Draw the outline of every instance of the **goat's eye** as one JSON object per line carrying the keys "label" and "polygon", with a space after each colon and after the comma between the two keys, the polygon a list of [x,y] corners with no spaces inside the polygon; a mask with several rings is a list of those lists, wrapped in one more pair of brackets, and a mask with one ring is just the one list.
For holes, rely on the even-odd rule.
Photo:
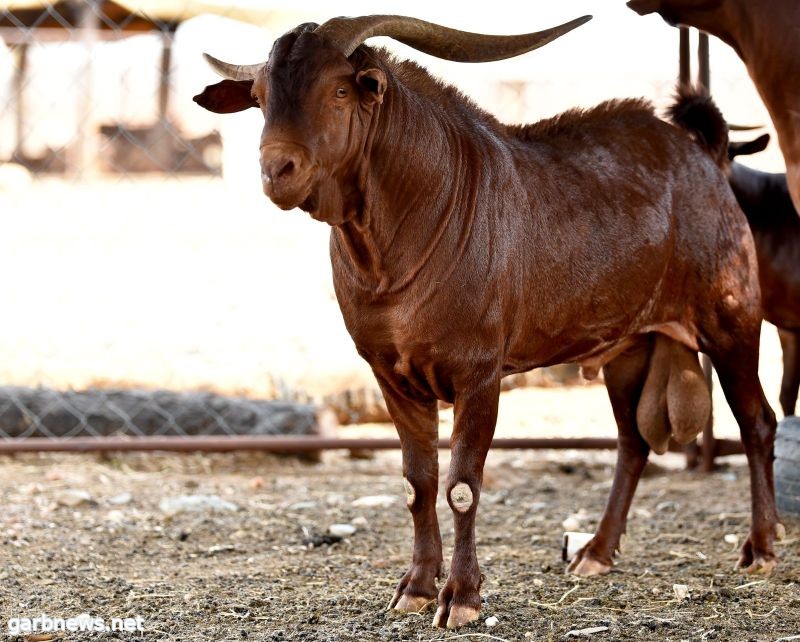
{"label": "goat's eye", "polygon": [[336,92],[336,94],[338,98],[342,98],[346,97],[348,93],[347,89],[343,87],[339,87]]}

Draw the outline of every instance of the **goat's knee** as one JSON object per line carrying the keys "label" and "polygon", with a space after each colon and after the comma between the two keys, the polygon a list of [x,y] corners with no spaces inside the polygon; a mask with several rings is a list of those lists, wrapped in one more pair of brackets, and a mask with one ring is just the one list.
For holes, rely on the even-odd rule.
{"label": "goat's knee", "polygon": [[453,510],[459,513],[466,513],[471,509],[474,503],[474,499],[475,495],[472,489],[468,483],[462,481],[451,486],[448,492],[448,500],[450,505]]}

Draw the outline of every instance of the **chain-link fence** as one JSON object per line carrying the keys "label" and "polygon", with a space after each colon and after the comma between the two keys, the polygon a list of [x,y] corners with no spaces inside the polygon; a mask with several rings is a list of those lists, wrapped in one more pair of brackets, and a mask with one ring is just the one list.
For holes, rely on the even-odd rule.
{"label": "chain-link fence", "polygon": [[[326,228],[295,213],[278,213],[259,193],[257,157],[258,113],[218,117],[198,109],[190,99],[214,78],[199,56],[204,49],[245,64],[265,57],[273,37],[314,16],[312,7],[197,0],[0,0],[0,271],[5,277],[0,293],[0,438],[10,440],[121,436],[146,437],[318,434],[322,430],[319,407],[331,407],[341,423],[389,420],[369,369],[358,357],[343,326],[331,284]],[[646,95],[662,103],[670,93],[677,70],[677,34],[669,34],[670,47],[659,46],[669,65],[621,70],[608,63],[602,75],[587,72],[579,55],[558,64],[522,61],[507,67],[461,66],[425,58],[424,63],[474,97],[480,104],[509,122],[530,121],[576,104],[591,104],[614,95]],[[714,79],[725,95],[736,94],[737,119],[746,121],[741,101],[758,104],[743,72],[738,78],[725,73]],[[521,377],[514,385],[551,384],[574,378],[574,372]],[[447,17],[420,3],[408,10],[445,23]]]}

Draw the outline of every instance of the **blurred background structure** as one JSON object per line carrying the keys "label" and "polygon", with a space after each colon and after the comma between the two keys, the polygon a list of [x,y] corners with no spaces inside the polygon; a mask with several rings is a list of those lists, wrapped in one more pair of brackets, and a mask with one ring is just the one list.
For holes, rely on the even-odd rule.
{"label": "blurred background structure", "polygon": [[[336,15],[402,13],[472,31],[511,33],[541,29],[590,12],[596,19],[554,45],[513,60],[481,65],[461,65],[435,59],[384,38],[371,41],[419,62],[506,122],[531,121],[614,97],[645,96],[661,107],[670,100],[678,72],[678,33],[656,17],[640,18],[616,0],[524,4],[500,0],[487,12],[485,3],[464,2],[455,13],[447,5],[408,0],[276,3],[270,0],[0,0],[0,381],[0,436],[21,421],[14,436],[34,433],[56,415],[70,419],[61,434],[103,433],[93,417],[108,414],[109,403],[120,420],[108,430],[136,435],[138,424],[109,391],[154,390],[205,394],[199,412],[217,416],[203,431],[233,433],[231,410],[213,394],[248,400],[272,399],[318,403],[344,396],[366,409],[362,420],[380,419],[371,372],[357,355],[342,322],[331,284],[327,247],[328,229],[298,211],[280,212],[261,195],[257,157],[260,114],[255,110],[222,118],[199,109],[190,98],[215,79],[200,57],[203,50],[235,63],[265,61],[274,38],[304,21],[322,22]],[[615,427],[602,386],[509,393],[501,406],[500,435],[615,436]],[[713,94],[730,122],[771,125],[741,62],[729,48],[712,39]],[[780,373],[777,340],[772,329],[766,329],[762,372],[770,399],[776,401]],[[156,434],[180,434],[188,429],[150,396],[144,404],[164,420]],[[784,171],[776,145],[745,162],[766,170]],[[736,431],[718,399],[720,435]],[[33,412],[27,390],[42,388],[48,396]],[[73,391],[100,390],[100,396],[77,400]],[[259,422],[256,410],[242,425],[246,433]],[[559,374],[522,381],[554,384]],[[264,434],[283,429],[268,422]]]}

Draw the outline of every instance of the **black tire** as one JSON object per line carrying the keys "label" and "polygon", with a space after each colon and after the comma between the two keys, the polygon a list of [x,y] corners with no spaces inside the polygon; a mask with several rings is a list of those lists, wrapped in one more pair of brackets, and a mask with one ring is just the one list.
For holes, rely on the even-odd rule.
{"label": "black tire", "polygon": [[779,512],[784,515],[789,515],[800,516],[800,496],[788,497],[778,494],[776,496],[776,504]]}
{"label": "black tire", "polygon": [[782,513],[800,515],[800,418],[792,416],[781,421],[778,426],[775,444],[775,457],[774,468],[775,486],[777,507]]}
{"label": "black tire", "polygon": [[793,461],[782,459],[776,459],[774,463],[774,475],[776,480],[781,479],[792,482],[800,482],[800,465],[797,461]]}

